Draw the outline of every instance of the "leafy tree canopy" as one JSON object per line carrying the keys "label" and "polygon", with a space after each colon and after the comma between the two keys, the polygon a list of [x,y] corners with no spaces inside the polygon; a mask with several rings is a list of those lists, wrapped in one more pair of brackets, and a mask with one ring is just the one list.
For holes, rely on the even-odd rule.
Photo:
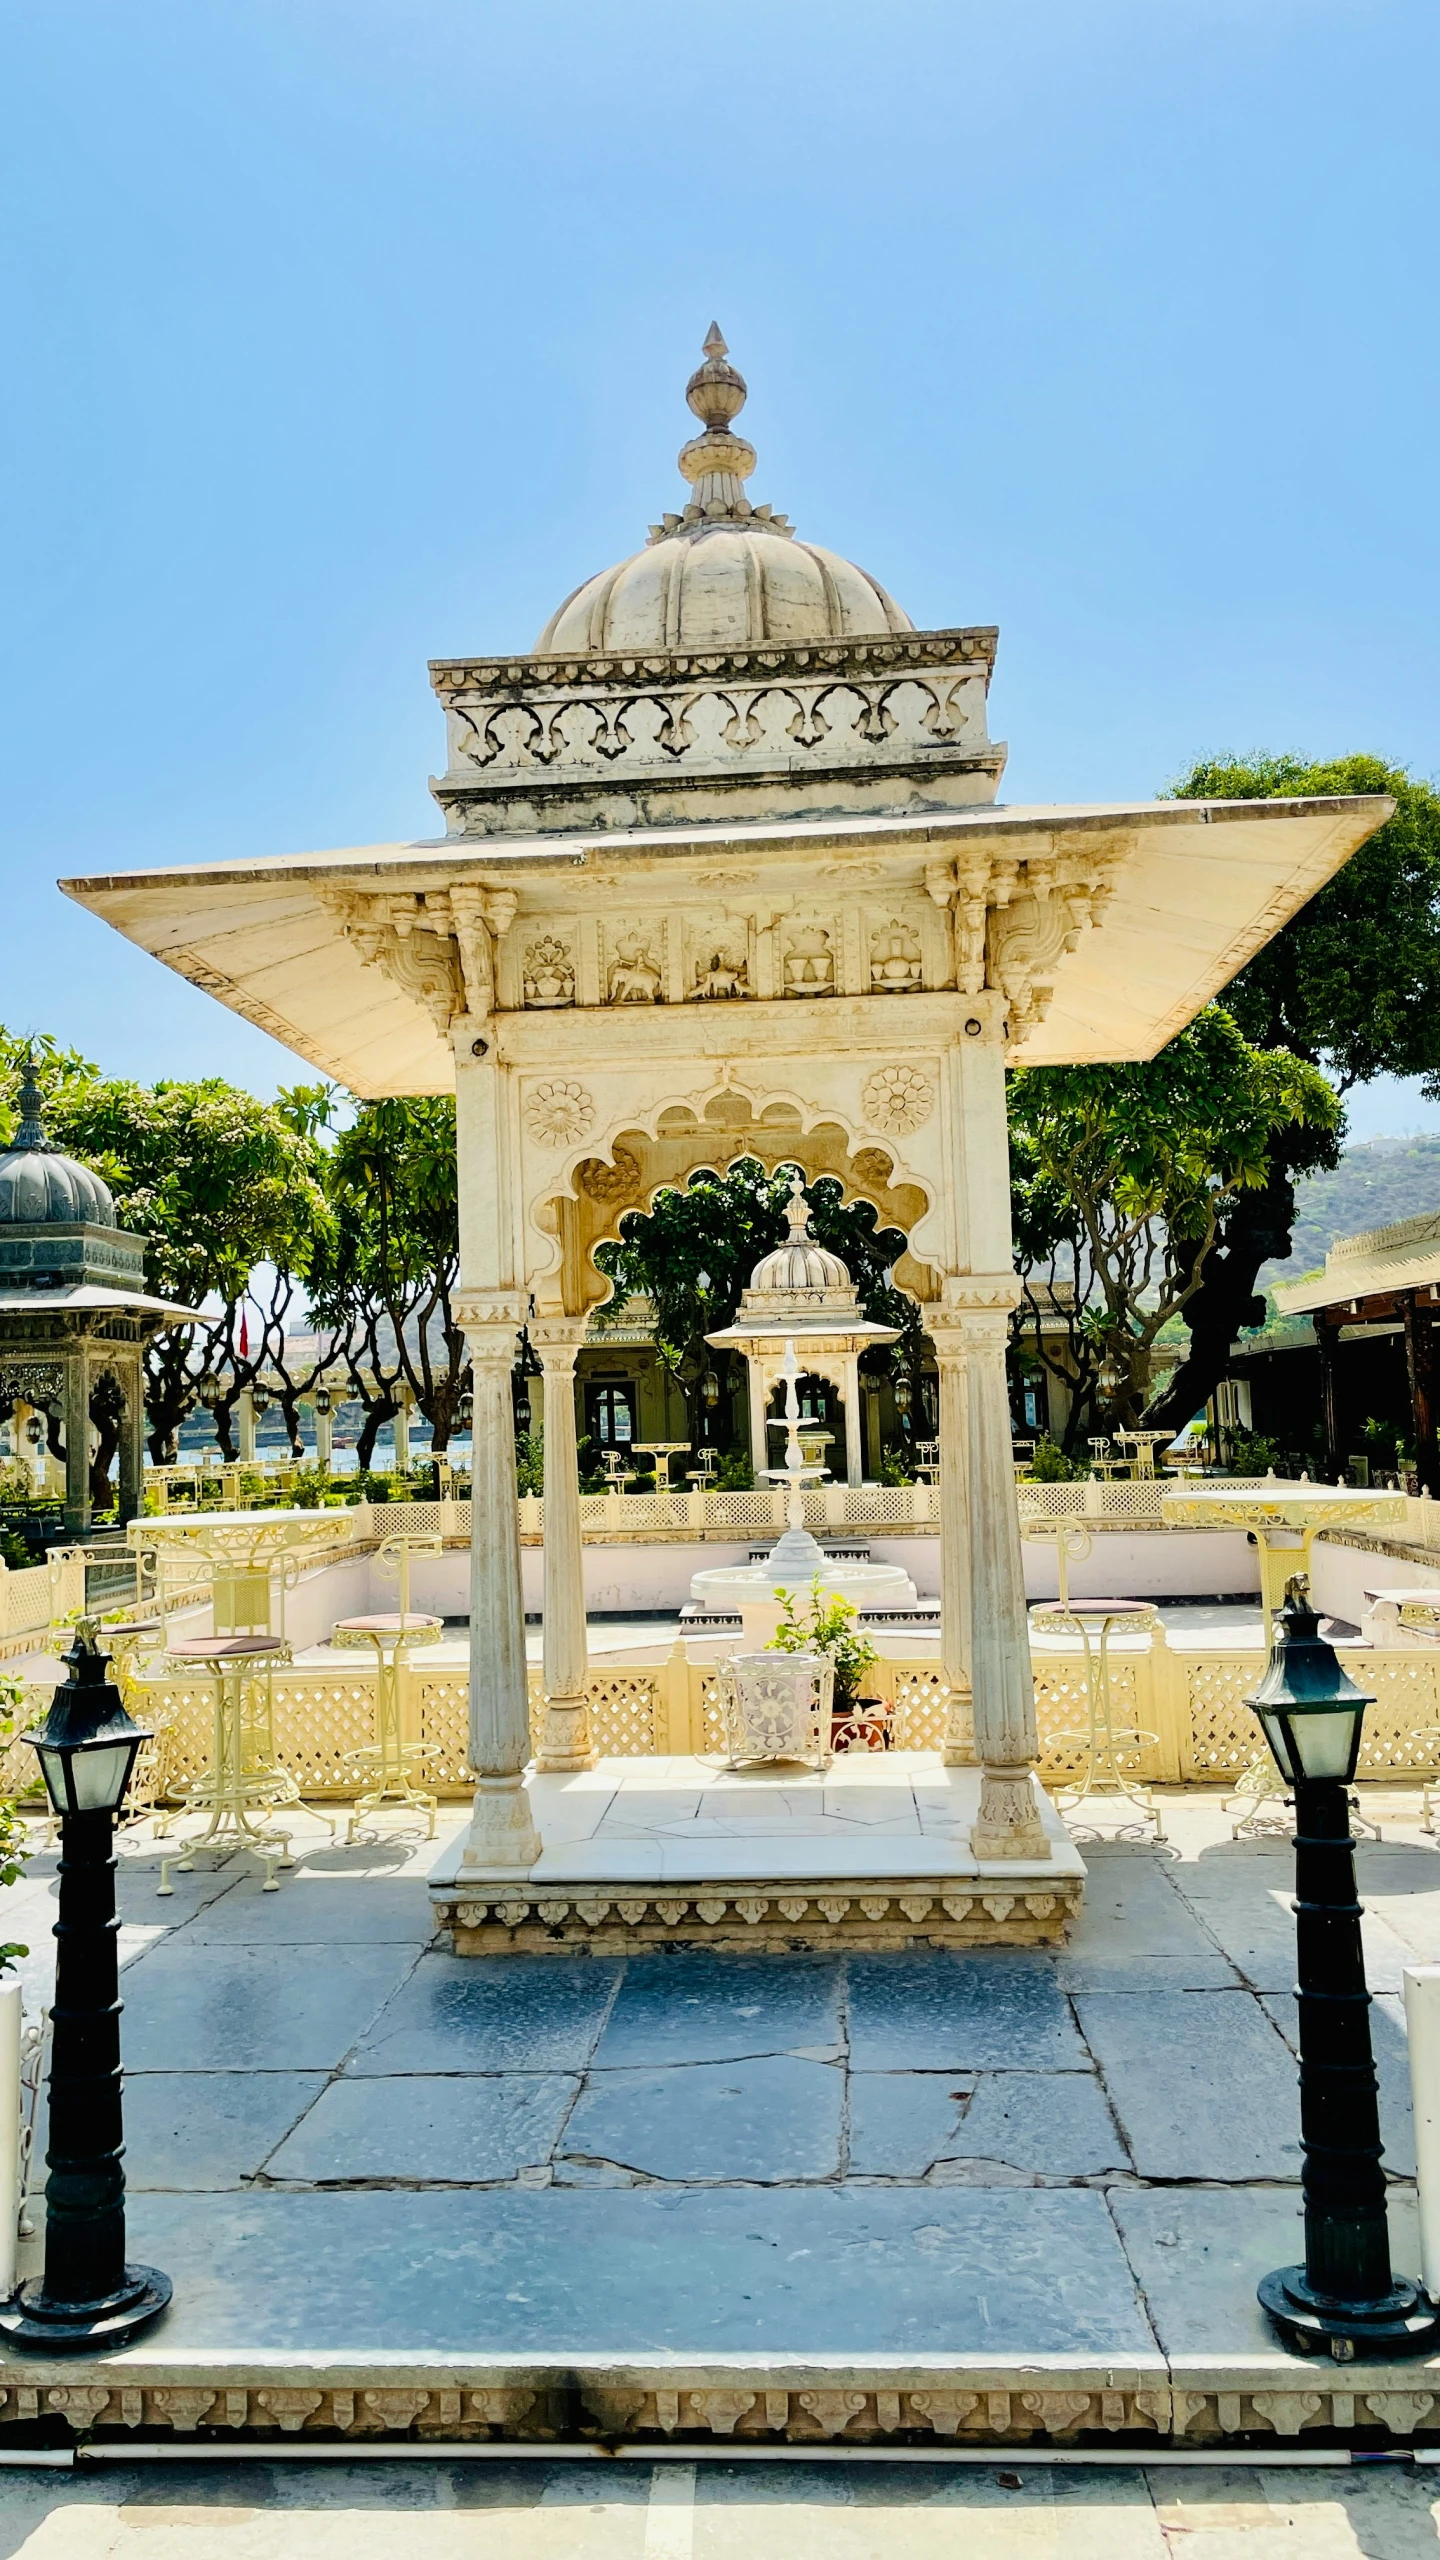
{"label": "leafy tree canopy", "polygon": [[212,1293],[228,1305],[240,1300],[256,1264],[265,1260],[303,1279],[330,1223],[315,1140],[296,1131],[277,1104],[267,1104],[219,1079],[162,1082],[150,1089],[128,1081],[97,1079],[61,1090],[51,1111],[55,1139],[99,1171],[114,1192],[120,1222],[147,1237],[146,1276],[157,1292],[197,1307]]}
{"label": "leafy tree canopy", "polygon": [[[787,1167],[770,1174],[754,1159],[744,1158],[724,1172],[697,1172],[685,1189],[662,1190],[648,1212],[631,1212],[622,1223],[620,1241],[599,1245],[594,1260],[615,1284],[607,1315],[618,1315],[629,1297],[642,1294],[652,1302],[661,1354],[675,1375],[701,1358],[705,1336],[730,1324],[755,1264],[784,1239],[791,1177]],[[893,1230],[877,1230],[875,1209],[865,1202],[845,1202],[840,1183],[825,1176],[805,1188],[813,1234],[848,1266],[867,1318],[918,1334],[918,1309],[890,1285],[888,1273],[904,1249],[904,1238]]]}
{"label": "leafy tree canopy", "polygon": [[[434,1449],[443,1451],[455,1426],[468,1369],[466,1347],[451,1304],[459,1266],[455,1106],[450,1097],[409,1097],[360,1102],[349,1125],[335,1134],[326,1172],[336,1223],[311,1278],[311,1305],[319,1321],[347,1339],[352,1381],[368,1403],[361,1461],[366,1464],[379,1426],[396,1410],[395,1389],[404,1383],[431,1425]],[[298,1088],[282,1099],[317,1128],[333,1121],[334,1089]]]}
{"label": "leafy tree canopy", "polygon": [[[1199,762],[1172,787],[1173,797],[1239,799],[1352,794],[1393,796],[1396,811],[1230,984],[1224,1002],[1245,1035],[1265,1049],[1284,1049],[1329,1073],[1341,1091],[1380,1074],[1420,1075],[1428,1092],[1440,1095],[1440,798],[1429,785],[1375,756],[1354,755],[1319,763],[1287,756],[1222,757]],[[1267,1179],[1235,1193],[1222,1212],[1219,1235],[1183,1308],[1191,1351],[1147,1416],[1153,1424],[1179,1427],[1202,1407],[1226,1369],[1235,1334],[1265,1320],[1256,1284],[1263,1265],[1290,1255],[1297,1176],[1336,1165],[1343,1123],[1330,1132],[1330,1147],[1317,1153],[1310,1127],[1292,1123],[1276,1127],[1267,1144]]]}
{"label": "leafy tree canopy", "polygon": [[1020,1070],[1009,1083],[1012,1201],[1017,1265],[1024,1276],[1030,1317],[1061,1318],[1065,1339],[1036,1330],[1042,1360],[1078,1385],[1067,1440],[1083,1429],[1132,1425],[1143,1400],[1149,1349],[1162,1327],[1195,1293],[1230,1200],[1267,1184],[1271,1141],[1282,1130],[1315,1161],[1332,1161],[1342,1113],[1333,1089],[1315,1067],[1283,1050],[1260,1051],[1245,1040],[1227,1010],[1212,1004],[1152,1061],[1126,1065]]}
{"label": "leafy tree canopy", "polygon": [[1223,999],[1245,1036],[1263,1048],[1286,1048],[1328,1070],[1342,1090],[1379,1075],[1422,1076],[1431,1098],[1440,1096],[1440,793],[1375,756],[1355,755],[1313,764],[1292,756],[1212,759],[1195,764],[1171,789],[1171,797],[1228,799],[1389,794],[1397,802],[1395,813],[1237,976]]}

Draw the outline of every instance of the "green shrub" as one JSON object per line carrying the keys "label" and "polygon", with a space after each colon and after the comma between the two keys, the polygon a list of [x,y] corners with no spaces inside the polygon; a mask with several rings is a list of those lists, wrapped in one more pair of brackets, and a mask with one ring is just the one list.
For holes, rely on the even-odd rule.
{"label": "green shrub", "polygon": [[860,1694],[859,1681],[878,1658],[876,1648],[858,1630],[858,1609],[837,1594],[825,1595],[820,1575],[814,1577],[806,1603],[807,1617],[801,1619],[793,1590],[775,1592],[782,1605],[782,1620],[767,1648],[798,1653],[822,1653],[832,1660],[835,1676],[833,1705],[837,1713],[851,1713]]}
{"label": "green shrub", "polygon": [[1237,1431],[1227,1435],[1229,1471],[1236,1476],[1263,1476],[1272,1470],[1280,1472],[1280,1446],[1268,1437],[1251,1432]]}
{"label": "green shrub", "polygon": [[1048,1436],[1040,1439],[1035,1448],[1030,1467],[1030,1480],[1040,1482],[1064,1482],[1088,1479],[1093,1472],[1089,1459],[1068,1458]]}
{"label": "green shrub", "polygon": [[713,1479],[714,1490],[723,1491],[744,1491],[756,1489],[752,1462],[748,1454],[742,1451],[732,1451],[720,1456]]}

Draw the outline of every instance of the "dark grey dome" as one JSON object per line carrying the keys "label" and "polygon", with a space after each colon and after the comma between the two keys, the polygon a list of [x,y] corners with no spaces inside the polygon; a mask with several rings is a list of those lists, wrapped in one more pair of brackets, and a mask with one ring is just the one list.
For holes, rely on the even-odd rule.
{"label": "dark grey dome", "polygon": [[87,1224],[112,1227],[116,1226],[115,1202],[106,1184],[91,1169],[57,1150],[45,1135],[41,1092],[29,1067],[20,1089],[21,1120],[12,1146],[0,1153],[0,1226],[24,1224]]}

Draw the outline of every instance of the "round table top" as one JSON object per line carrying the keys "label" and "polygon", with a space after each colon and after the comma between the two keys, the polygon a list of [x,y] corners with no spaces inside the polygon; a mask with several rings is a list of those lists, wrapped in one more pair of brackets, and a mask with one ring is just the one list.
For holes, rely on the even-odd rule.
{"label": "round table top", "polygon": [[1245,1482],[1211,1478],[1162,1493],[1162,1514],[1169,1525],[1197,1525],[1209,1519],[1221,1524],[1287,1527],[1297,1531],[1374,1520],[1377,1524],[1406,1518],[1404,1493],[1352,1486],[1308,1485],[1282,1479]]}
{"label": "round table top", "polygon": [[330,1639],[331,1643],[343,1646],[364,1641],[404,1638],[421,1643],[439,1641],[443,1634],[443,1620],[434,1616],[413,1612],[377,1613],[354,1617],[335,1622]]}
{"label": "round table top", "polygon": [[286,1641],[278,1636],[238,1635],[178,1638],[166,1649],[175,1658],[205,1661],[218,1661],[269,1654],[284,1650]]}
{"label": "round table top", "polygon": [[1036,1604],[1032,1612],[1035,1617],[1050,1616],[1076,1618],[1093,1616],[1109,1618],[1130,1615],[1152,1615],[1154,1608],[1153,1602],[1134,1598],[1110,1597],[1073,1597],[1066,1601],[1056,1600]]}
{"label": "round table top", "polygon": [[131,1620],[102,1627],[102,1637],[114,1640],[134,1635],[149,1634],[162,1629],[166,1622],[161,1616],[155,1616],[147,1618]]}

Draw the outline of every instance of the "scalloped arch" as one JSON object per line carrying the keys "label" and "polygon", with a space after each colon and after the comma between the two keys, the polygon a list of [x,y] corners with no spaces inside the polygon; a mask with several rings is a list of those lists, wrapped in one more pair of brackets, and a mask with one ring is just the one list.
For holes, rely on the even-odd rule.
{"label": "scalloped arch", "polygon": [[528,1284],[540,1313],[580,1315],[603,1303],[611,1286],[592,1260],[597,1244],[617,1238],[623,1216],[650,1206],[660,1190],[680,1186],[701,1169],[722,1172],[742,1157],[753,1156],[770,1168],[793,1161],[810,1181],[822,1175],[838,1179],[846,1198],[868,1201],[882,1223],[906,1234],[908,1248],[896,1266],[896,1284],[921,1305],[939,1296],[939,1268],[924,1230],[936,1209],[931,1184],[899,1165],[897,1146],[861,1129],[832,1103],[816,1104],[788,1085],[755,1090],[731,1076],[689,1099],[613,1114],[549,1174],[527,1217]]}

